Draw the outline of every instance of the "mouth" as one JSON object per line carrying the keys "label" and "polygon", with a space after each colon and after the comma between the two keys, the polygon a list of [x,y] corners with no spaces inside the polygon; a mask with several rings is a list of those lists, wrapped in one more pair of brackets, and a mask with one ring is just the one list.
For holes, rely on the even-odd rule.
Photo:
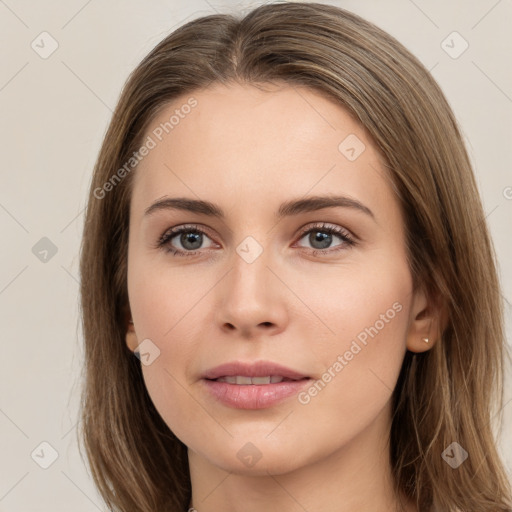
{"label": "mouth", "polygon": [[[235,378],[235,381],[229,383],[244,384],[257,384],[261,383],[256,379],[273,379],[280,383],[278,379],[287,380],[298,380],[309,377],[307,375],[300,372],[276,363],[261,360],[256,362],[250,362],[234,361],[222,364],[206,371],[201,377],[209,380],[216,380],[220,378]],[[271,382],[261,381],[262,384],[267,384]],[[251,382],[247,381],[251,378]]]}
{"label": "mouth", "polygon": [[274,363],[262,361],[251,363],[234,362],[225,364],[209,370],[202,376],[202,380],[211,396],[226,406],[238,409],[265,409],[276,405],[296,394],[313,380],[312,378],[296,371]]}
{"label": "mouth", "polygon": [[241,385],[259,385],[276,384],[282,382],[294,382],[299,380],[308,379],[308,377],[304,377],[303,379],[293,379],[286,377],[277,375],[256,377],[242,376],[226,376],[220,377],[216,379],[206,379],[218,382],[225,382],[230,384]]}

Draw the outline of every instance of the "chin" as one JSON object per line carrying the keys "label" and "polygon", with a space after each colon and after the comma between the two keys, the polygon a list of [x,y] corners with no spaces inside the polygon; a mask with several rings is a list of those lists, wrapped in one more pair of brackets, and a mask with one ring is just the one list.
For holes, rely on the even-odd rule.
{"label": "chin", "polygon": [[283,445],[281,441],[277,438],[272,442],[262,440],[258,442],[256,436],[237,436],[226,443],[218,446],[213,451],[211,445],[203,448],[192,449],[196,455],[206,460],[211,464],[227,472],[247,476],[262,476],[286,474],[300,468],[315,458],[313,454],[308,454],[302,451],[298,454],[297,447],[303,443],[291,442],[289,446]]}
{"label": "chin", "polygon": [[245,465],[237,459],[233,460],[234,458],[210,461],[213,463],[224,471],[243,476],[263,476],[287,474],[301,467],[301,463],[297,461],[293,462],[285,455],[274,454],[270,459],[263,457],[252,466]]}

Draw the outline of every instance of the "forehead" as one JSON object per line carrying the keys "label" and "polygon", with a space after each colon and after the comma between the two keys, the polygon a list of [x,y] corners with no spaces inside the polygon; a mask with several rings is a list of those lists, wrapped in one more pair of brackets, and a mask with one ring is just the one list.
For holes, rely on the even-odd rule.
{"label": "forehead", "polygon": [[335,191],[377,203],[390,193],[382,160],[365,129],[341,106],[308,88],[285,85],[265,84],[263,90],[252,85],[216,85],[175,99],[162,110],[149,126],[144,138],[153,147],[137,166],[134,179],[133,209],[140,211],[157,198],[168,195],[206,198],[218,203],[258,208],[269,207],[291,197],[300,197],[310,193],[316,195]]}

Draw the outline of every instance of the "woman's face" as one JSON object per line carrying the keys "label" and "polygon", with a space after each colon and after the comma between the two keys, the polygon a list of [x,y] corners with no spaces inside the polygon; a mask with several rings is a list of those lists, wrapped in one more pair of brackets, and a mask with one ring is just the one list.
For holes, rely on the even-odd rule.
{"label": "woman's face", "polygon": [[[366,131],[340,107],[307,88],[269,86],[266,92],[249,85],[215,86],[176,100],[160,113],[147,131],[133,183],[128,259],[129,300],[135,331],[127,334],[127,345],[134,351],[139,345],[146,388],[163,420],[196,457],[225,470],[251,474],[283,473],[355,448],[370,450],[389,432],[390,400],[407,346],[413,343],[415,318],[425,303],[413,292],[404,239],[404,224],[383,163]],[[215,368],[232,362],[232,367]],[[183,233],[169,232],[183,228]]]}

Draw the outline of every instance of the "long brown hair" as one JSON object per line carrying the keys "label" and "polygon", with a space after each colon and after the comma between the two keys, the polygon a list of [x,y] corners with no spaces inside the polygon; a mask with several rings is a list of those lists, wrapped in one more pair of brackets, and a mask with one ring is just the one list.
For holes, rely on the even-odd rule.
{"label": "long brown hair", "polygon": [[[81,250],[81,302],[85,352],[84,383],[78,446],[83,442],[95,483],[111,511],[185,511],[192,496],[186,446],[176,438],[157,412],[145,387],[139,362],[125,344],[128,304],[127,283],[127,252],[131,185],[136,166],[126,168],[126,164],[141,145],[148,125],[169,101],[216,83],[283,83],[309,87],[348,109],[369,132],[385,160],[405,218],[409,260],[415,286],[423,286],[433,300],[445,304],[447,323],[436,346],[421,355],[407,352],[393,398],[393,420],[390,434],[392,467],[398,489],[417,502],[420,511],[511,511],[511,490],[496,447],[491,421],[501,409],[505,350],[501,299],[495,259],[471,165],[454,115],[440,89],[425,67],[392,36],[354,14],[329,5],[313,3],[276,3],[259,6],[240,19],[230,15],[211,15],[186,23],[159,43],[131,74],[123,90],[99,154],[91,184]],[[455,441],[470,455],[456,470],[443,460],[442,453]]]}

